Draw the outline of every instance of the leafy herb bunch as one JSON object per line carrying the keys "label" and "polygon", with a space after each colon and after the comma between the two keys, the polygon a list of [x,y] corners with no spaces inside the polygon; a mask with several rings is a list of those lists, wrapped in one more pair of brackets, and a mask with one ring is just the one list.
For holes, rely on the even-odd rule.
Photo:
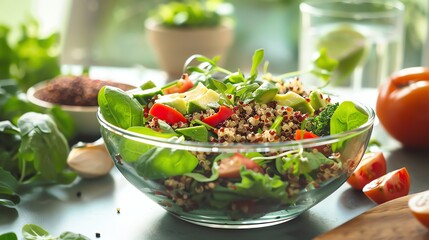
{"label": "leafy herb bunch", "polygon": [[221,0],[208,0],[204,1],[192,0],[185,0],[183,1],[171,1],[168,3],[159,5],[150,15],[150,19],[154,20],[167,27],[185,28],[186,27],[211,27],[220,25],[222,21],[229,20],[234,8],[232,5]]}

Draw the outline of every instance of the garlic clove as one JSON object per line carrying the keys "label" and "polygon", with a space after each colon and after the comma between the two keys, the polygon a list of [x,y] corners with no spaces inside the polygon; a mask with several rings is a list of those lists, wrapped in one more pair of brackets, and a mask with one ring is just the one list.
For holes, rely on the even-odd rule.
{"label": "garlic clove", "polygon": [[73,147],[68,156],[67,163],[70,169],[74,171],[83,178],[95,178],[103,176],[108,174],[112,169],[114,164],[109,154],[103,141],[99,139],[93,143],[79,143]]}

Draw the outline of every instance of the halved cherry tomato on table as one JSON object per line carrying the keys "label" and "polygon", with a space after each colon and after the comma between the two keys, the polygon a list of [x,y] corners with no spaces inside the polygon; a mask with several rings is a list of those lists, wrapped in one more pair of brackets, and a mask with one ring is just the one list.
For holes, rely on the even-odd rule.
{"label": "halved cherry tomato on table", "polygon": [[234,114],[234,112],[231,108],[221,105],[218,111],[218,112],[208,117],[203,119],[202,121],[207,124],[213,127],[217,126],[220,123],[226,120]]}
{"label": "halved cherry tomato on table", "polygon": [[412,213],[419,222],[420,222],[428,228],[429,228],[429,191],[425,191],[417,194],[411,198],[408,202],[408,205]]}
{"label": "halved cherry tomato on table", "polygon": [[410,189],[410,178],[407,170],[404,166],[403,168],[396,170],[390,172],[383,176],[372,181],[364,186],[363,191],[366,196],[376,203],[379,204],[407,195]]}
{"label": "halved cherry tomato on table", "polygon": [[229,157],[220,160],[219,165],[218,172],[219,170],[219,177],[224,178],[239,178],[240,176],[240,169],[243,167],[247,168],[246,169],[261,173],[263,173],[264,172],[262,168],[255,162],[239,153],[235,153],[235,154]]}
{"label": "halved cherry tomato on table", "polygon": [[364,186],[373,180],[382,176],[385,175],[387,170],[386,165],[386,161],[384,156],[382,152],[369,152],[371,153],[366,153],[363,157],[361,161],[355,170],[347,180],[348,183],[354,188],[358,190],[362,190]]}
{"label": "halved cherry tomato on table", "polygon": [[299,129],[297,130],[296,131],[294,137],[295,140],[307,139],[316,138],[320,137],[312,132],[304,130]]}
{"label": "halved cherry tomato on table", "polygon": [[169,106],[159,103],[155,103],[151,108],[149,111],[149,114],[162,120],[170,124],[174,124],[180,122],[187,123],[187,120],[180,112],[173,108]]}
{"label": "halved cherry tomato on table", "polygon": [[400,142],[406,147],[413,148],[428,148],[429,146],[429,73],[429,68],[417,67],[403,69],[393,75],[385,83],[380,86],[376,106],[376,112],[380,122],[389,134]]}
{"label": "halved cherry tomato on table", "polygon": [[185,92],[192,88],[194,86],[193,82],[189,79],[188,74],[184,73],[180,79],[170,84],[166,88],[162,89],[163,94],[181,93]]}

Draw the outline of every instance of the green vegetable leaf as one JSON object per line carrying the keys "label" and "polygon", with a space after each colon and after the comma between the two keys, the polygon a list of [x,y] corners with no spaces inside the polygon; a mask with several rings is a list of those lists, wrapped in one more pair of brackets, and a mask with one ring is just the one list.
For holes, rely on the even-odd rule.
{"label": "green vegetable leaf", "polygon": [[0,235],[0,240],[18,240],[17,235],[15,233],[11,232],[7,233],[5,233]]}
{"label": "green vegetable leaf", "polygon": [[252,64],[250,72],[250,77],[249,75],[248,81],[253,81],[258,75],[258,71],[257,69],[260,64],[262,61],[264,57],[264,51],[263,49],[259,49],[255,51],[252,60]]}
{"label": "green vegetable leaf", "polygon": [[109,86],[105,86],[99,91],[98,98],[98,103],[100,107],[100,110],[103,116],[108,122],[121,128],[126,129],[133,126],[139,126],[143,124],[143,109],[140,103],[127,94],[126,92],[118,88]]}
{"label": "green vegetable leaf", "polygon": [[276,168],[278,172],[282,174],[287,173],[292,169],[292,173],[297,176],[302,175],[309,175],[315,170],[319,169],[320,165],[334,161],[325,157],[322,153],[318,152],[315,153],[311,152],[293,152],[284,157],[276,159]]}
{"label": "green vegetable leaf", "polygon": [[332,116],[339,105],[339,103],[335,103],[333,104],[329,104],[316,116],[309,117],[305,122],[303,126],[304,126],[307,131],[310,131],[314,133],[319,136],[325,136],[330,135],[330,123]]}
{"label": "green vegetable leaf", "polygon": [[173,150],[166,148],[152,148],[142,155],[140,157],[135,163],[135,167],[139,175],[145,178],[150,179],[157,179],[174,176],[182,175],[186,173],[190,173],[198,164],[198,159],[191,153],[187,151],[183,150]]}
{"label": "green vegetable leaf", "polygon": [[333,114],[330,122],[331,134],[336,134],[351,130],[356,128],[360,126],[368,121],[368,115],[361,111],[357,109],[354,103],[350,101],[343,101],[338,107]]}
{"label": "green vegetable leaf", "polygon": [[38,113],[30,112],[21,116],[18,121],[18,126],[20,130],[22,142],[19,149],[19,155],[21,175],[20,181],[24,180],[27,174],[31,174],[34,180],[41,180],[51,182],[55,182],[58,177],[62,174],[66,167],[66,162],[69,150],[69,145],[63,134],[59,131],[54,122],[48,115]]}
{"label": "green vegetable leaf", "polygon": [[27,224],[23,226],[22,231],[23,237],[27,240],[57,240],[57,238],[50,235],[46,230],[39,226],[34,224]]}
{"label": "green vegetable leaf", "polygon": [[245,171],[243,167],[240,173],[242,179],[240,183],[235,184],[236,191],[242,195],[252,199],[257,199],[263,196],[264,200],[271,199],[279,201],[283,203],[287,203],[288,198],[285,191],[286,185],[278,176],[271,177],[267,175],[260,174],[250,170],[246,170]]}
{"label": "green vegetable leaf", "polygon": [[70,232],[65,232],[63,233],[59,236],[59,240],[89,240],[91,239],[81,234]]}

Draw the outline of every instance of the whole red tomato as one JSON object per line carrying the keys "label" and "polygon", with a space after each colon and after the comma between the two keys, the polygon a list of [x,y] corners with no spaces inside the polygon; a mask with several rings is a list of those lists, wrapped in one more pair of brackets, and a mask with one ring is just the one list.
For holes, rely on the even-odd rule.
{"label": "whole red tomato", "polygon": [[429,147],[429,68],[419,67],[414,67],[401,70],[391,76],[390,80],[380,86],[376,107],[376,113],[381,123],[389,134],[403,144],[404,147],[415,148],[425,148]]}

